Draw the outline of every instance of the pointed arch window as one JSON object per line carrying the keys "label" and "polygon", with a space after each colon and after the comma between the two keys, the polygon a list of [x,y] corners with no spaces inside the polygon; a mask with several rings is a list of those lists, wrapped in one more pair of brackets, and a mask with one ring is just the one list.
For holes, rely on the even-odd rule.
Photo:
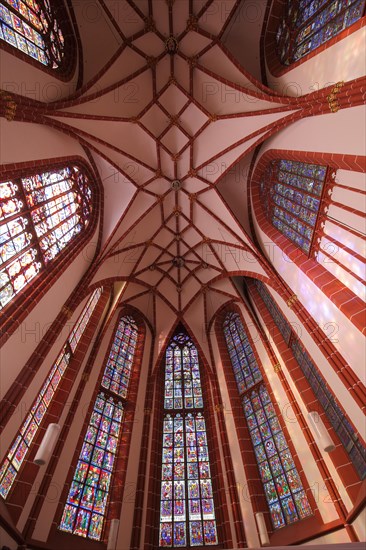
{"label": "pointed arch window", "polygon": [[260,183],[260,195],[263,208],[268,221],[281,233],[291,241],[306,254],[310,255],[321,206],[321,202],[329,171],[327,166],[283,159],[278,159],[269,163]]}
{"label": "pointed arch window", "polygon": [[165,388],[163,434],[162,468],[160,508],[160,524],[159,547],[187,547],[217,545],[218,540],[206,427],[204,415],[201,381],[198,354],[197,349],[187,334],[180,332],[173,337],[166,351],[165,358]]}
{"label": "pointed arch window", "polygon": [[63,167],[11,179],[0,182],[0,310],[7,306],[21,291],[26,290],[37,276],[50,270],[58,256],[88,228],[93,207],[93,199],[90,180],[85,170],[75,163]]}
{"label": "pointed arch window", "polygon": [[65,24],[67,24],[67,17],[62,3],[48,0],[2,0],[0,4],[0,41],[14,48],[26,56],[37,61],[44,66],[58,72],[65,72],[67,62],[69,61],[65,37],[70,40],[70,33],[65,31]]}
{"label": "pointed arch window", "polygon": [[93,292],[75,325],[66,343],[51,369],[19,432],[14,440],[6,457],[1,466],[0,473],[0,495],[6,500],[35,437],[41,425],[52,402],[56,392],[62,381],[68,366],[76,350],[81,337],[89,322],[95,308],[102,294],[102,286]]}
{"label": "pointed arch window", "polygon": [[94,540],[101,540],[107,512],[109,493],[113,479],[114,466],[118,456],[119,446],[123,429],[123,419],[137,343],[138,333],[138,327],[133,317],[125,316],[120,319],[117,327],[99,390],[84,438],[82,447],[64,509],[59,528],[62,531]]}
{"label": "pointed arch window", "polygon": [[360,440],[355,430],[348,420],[346,415],[341,408],[340,404],[334,395],[325,379],[310,357],[301,342],[295,335],[288,322],[266,287],[262,282],[256,279],[254,282],[259,293],[264,302],[276,325],[279,329],[286,343],[291,349],[297,362],[325,413],[328,419],[338,436],[343,446],[361,479],[366,479],[366,448]]}
{"label": "pointed arch window", "polygon": [[293,0],[287,2],[286,12],[279,25],[276,36],[277,51],[282,64],[287,65],[297,61],[346,29],[361,18],[365,12],[365,0]]}
{"label": "pointed arch window", "polygon": [[242,403],[260,474],[274,529],[278,529],[312,515],[312,511],[285,437],[281,427],[272,402],[248,338],[244,330],[239,314],[234,312],[230,312],[226,315],[223,325],[223,331]]}

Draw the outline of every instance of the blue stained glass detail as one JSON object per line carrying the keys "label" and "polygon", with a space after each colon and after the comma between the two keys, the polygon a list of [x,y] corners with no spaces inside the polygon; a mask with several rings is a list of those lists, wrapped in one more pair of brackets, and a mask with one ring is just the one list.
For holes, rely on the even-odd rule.
{"label": "blue stained glass detail", "polygon": [[121,403],[117,402],[101,393],[97,397],[89,425],[84,438],[84,442],[76,468],[74,479],[70,488],[59,529],[70,533],[100,541],[103,528],[114,460],[117,450],[118,440],[112,434],[112,419],[115,409],[119,410],[121,422],[122,422],[123,408]]}
{"label": "blue stained glass detail", "polygon": [[300,59],[326,42],[357,21],[364,15],[365,7],[365,0],[314,0],[307,3],[299,2],[297,7],[294,2],[289,2],[286,12],[280,22],[276,36],[277,53],[283,65],[288,65]]}
{"label": "blue stained glass detail", "polygon": [[126,316],[121,319],[118,326],[106,366],[102,382],[102,386],[123,398],[127,398],[128,389],[133,361],[137,343],[137,326],[135,320],[130,316]]}
{"label": "blue stained glass detail", "polygon": [[[225,318],[223,325],[223,330],[237,383],[239,394],[243,396],[243,407],[260,473],[274,528],[276,529],[313,514],[312,510],[304,492],[301,482],[279,422],[269,394],[263,382],[258,364],[254,363],[259,374],[255,383],[248,384],[244,389],[236,375],[238,366],[243,370],[248,364],[248,356],[254,355],[248,338],[244,330],[239,314],[230,311]],[[301,490],[304,494],[304,500],[295,501],[294,494]]]}
{"label": "blue stained glass detail", "polygon": [[208,448],[205,419],[202,412],[196,411],[203,408],[201,381],[197,348],[186,333],[178,333],[173,337],[166,350],[165,359],[165,379],[164,408],[171,413],[165,415],[163,423],[163,436],[160,517],[159,547],[185,547],[217,545],[218,541]]}
{"label": "blue stained glass detail", "polygon": [[285,340],[289,344],[297,362],[313,391],[351,460],[360,478],[365,480],[366,476],[366,450],[346,416],[322,375],[297,337],[293,334],[290,326],[270,293],[264,284],[258,280],[254,280],[257,289],[267,308]]}
{"label": "blue stained glass detail", "polygon": [[2,31],[0,34],[0,39],[4,40],[25,54],[40,62],[40,63],[53,69],[58,69],[62,67],[65,55],[65,41],[63,33],[55,16],[54,10],[50,5],[48,0],[31,0],[26,3],[21,0],[18,2],[11,0],[4,0],[0,5],[0,20]]}
{"label": "blue stained glass detail", "polygon": [[270,162],[262,178],[260,186],[260,193],[262,205],[267,218],[270,223],[304,252],[309,255],[320,206],[320,201],[328,167],[306,163],[282,159]]}

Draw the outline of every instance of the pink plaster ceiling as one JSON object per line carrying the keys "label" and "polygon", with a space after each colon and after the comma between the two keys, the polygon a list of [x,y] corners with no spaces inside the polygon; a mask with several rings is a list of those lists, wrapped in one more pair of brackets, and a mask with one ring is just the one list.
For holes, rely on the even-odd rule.
{"label": "pink plaster ceiling", "polygon": [[[233,166],[252,151],[257,144],[277,130],[279,123],[292,113],[301,110],[301,102],[281,96],[265,87],[241,67],[219,42],[239,4],[236,0],[139,0],[102,0],[95,2],[103,17],[103,25],[113,30],[113,39],[109,40],[109,56],[78,92],[61,102],[42,107],[45,118],[90,149],[104,184],[106,196],[103,246],[93,281],[116,278],[127,281],[120,300],[141,306],[159,331],[179,314],[188,319],[197,308],[210,317],[215,307],[231,297],[238,300],[237,291],[230,278],[230,274],[240,272],[265,274],[265,269],[249,238],[230,207],[230,193],[220,194],[217,187]],[[88,39],[88,22],[78,10],[76,16],[78,25],[82,26],[84,64],[90,67],[95,50],[90,44],[94,35]],[[244,193],[241,210],[246,211],[247,207]]]}

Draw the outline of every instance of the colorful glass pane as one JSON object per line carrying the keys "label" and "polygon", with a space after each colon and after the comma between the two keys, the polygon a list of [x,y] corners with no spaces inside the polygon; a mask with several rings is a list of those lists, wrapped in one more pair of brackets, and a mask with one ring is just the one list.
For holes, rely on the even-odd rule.
{"label": "colorful glass pane", "polygon": [[[61,381],[70,361],[70,353],[64,348],[51,369],[47,377],[20,430],[19,434],[14,440],[8,453],[6,462],[9,466],[1,470],[0,479],[0,493],[6,499],[12,484],[23,462],[40,425]],[[71,348],[74,353],[82,333],[90,319],[93,310],[102,293],[102,288],[97,288],[84,308],[71,333],[73,344]],[[7,471],[14,466],[16,474],[12,476],[10,484]],[[110,445],[114,444],[112,439]]]}
{"label": "colorful glass pane", "polygon": [[[252,441],[273,525],[275,529],[308,516],[312,514],[297,471],[276,414],[269,394],[263,382],[258,364],[253,362],[254,354],[248,338],[244,330],[239,314],[228,312],[223,324],[223,330],[237,383],[239,394],[243,396],[243,403],[244,413]],[[301,509],[297,507],[298,503],[294,497],[299,490],[303,492],[306,506],[299,505]],[[252,373],[253,363],[258,373],[256,377]],[[243,376],[239,378],[236,373],[242,372]]]}
{"label": "colorful glass pane", "polygon": [[89,299],[82,313],[69,336],[68,340],[71,348],[72,352],[74,352],[83,333],[97,304],[102,292],[102,287],[98,287],[93,293]]}
{"label": "colorful glass pane", "polygon": [[[7,497],[18,472],[27,454],[33,440],[44,417],[48,407],[58,386],[62,376],[70,360],[70,353],[67,353],[64,348],[50,372],[54,374],[53,378],[49,375],[44,383],[38,396],[26,418],[19,433],[12,444],[8,453],[7,458],[3,463],[0,475],[0,494],[5,498]],[[58,372],[58,378],[54,376]]]}
{"label": "colorful glass pane", "polygon": [[262,376],[247,336],[244,331],[239,315],[236,313],[229,313],[225,319],[223,328],[227,346],[234,372],[239,392],[241,394],[261,380]]}
{"label": "colorful glass pane", "polygon": [[275,323],[290,346],[296,360],[322,407],[326,415],[355,467],[358,474],[361,479],[366,479],[366,448],[359,439],[355,431],[342,410],[339,403],[331,391],[326,381],[314,363],[298,338],[293,334],[290,326],[270,293],[264,284],[258,280],[254,280],[255,284],[258,291],[269,311]]}
{"label": "colorful glass pane", "polygon": [[[178,413],[173,417],[168,414],[164,420],[160,518],[160,546],[192,546],[214,544],[218,544],[210,467],[207,446],[207,438],[204,417],[200,412],[196,415],[189,413],[184,416]],[[189,545],[186,539],[186,525],[189,530]],[[174,536],[172,545],[171,532]]]}
{"label": "colorful glass pane", "polygon": [[197,350],[187,335],[180,333],[173,338],[166,351],[165,360],[165,394],[164,409],[190,409],[203,407],[202,391]]}
{"label": "colorful glass pane", "polygon": [[91,194],[87,177],[76,165],[64,168],[0,183],[0,310],[4,307],[48,265],[88,224],[91,211]]}
{"label": "colorful glass pane", "polygon": [[112,426],[117,422],[121,426],[123,414],[123,408],[121,403],[117,402],[101,393],[97,397],[87,430],[84,439],[84,443],[75,472],[73,481],[70,488],[59,529],[70,533],[100,541],[103,527],[114,460],[117,451],[118,441],[112,434]]}
{"label": "colorful glass pane", "polygon": [[282,63],[287,66],[300,59],[344,30],[361,18],[365,10],[365,0],[315,0],[311,2],[288,2],[286,11],[280,22],[276,36],[277,52]]}
{"label": "colorful glass pane", "polygon": [[262,205],[268,221],[305,253],[309,255],[320,205],[320,200],[327,172],[327,168],[323,166],[282,159],[273,161],[269,164],[261,182],[260,191]]}
{"label": "colorful glass pane", "polygon": [[26,2],[23,0],[14,1],[10,0],[5,0],[0,3],[0,38],[27,55],[35,59],[44,65],[54,69],[61,68],[65,54],[63,31],[61,29],[55,17],[54,11],[51,7],[47,0],[37,0],[37,2]]}
{"label": "colorful glass pane", "polygon": [[126,316],[121,319],[118,326],[104,373],[102,381],[102,386],[123,398],[127,397],[128,388],[130,379],[134,356],[137,343],[137,326],[135,321],[131,316]]}
{"label": "colorful glass pane", "polygon": [[166,415],[163,424],[162,472],[161,481],[160,528],[159,547],[178,547],[216,545],[218,541],[210,467],[205,419],[202,412],[195,410],[203,408],[202,390],[197,349],[187,334],[178,332],[172,339],[167,348],[165,358],[165,383],[164,406],[165,410],[180,409],[180,413]]}

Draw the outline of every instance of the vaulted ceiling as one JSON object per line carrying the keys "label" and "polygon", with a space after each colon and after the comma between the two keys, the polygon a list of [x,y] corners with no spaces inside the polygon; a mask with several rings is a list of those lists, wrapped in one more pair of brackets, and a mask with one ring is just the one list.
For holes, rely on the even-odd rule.
{"label": "vaulted ceiling", "polygon": [[[238,292],[230,276],[240,273],[268,273],[264,261],[237,216],[238,210],[244,212],[245,226],[249,228],[245,176],[229,180],[228,176],[239,161],[248,158],[258,144],[302,115],[303,99],[283,97],[263,85],[243,69],[224,46],[222,39],[241,4],[235,0],[138,0],[101,0],[96,3],[118,46],[102,68],[75,93],[65,100],[38,108],[43,121],[74,137],[91,152],[104,185],[104,218],[102,250],[97,261],[93,282],[112,278],[127,282],[120,297],[123,301],[139,307],[150,319],[157,331],[166,330],[180,315],[190,325],[207,324],[217,307],[230,298],[238,299]],[[237,193],[225,193],[225,183],[243,188],[242,203],[237,205]],[[88,26],[80,4],[75,3],[76,18],[80,28]],[[100,34],[100,49],[109,38]],[[89,55],[83,43],[83,56]]]}

